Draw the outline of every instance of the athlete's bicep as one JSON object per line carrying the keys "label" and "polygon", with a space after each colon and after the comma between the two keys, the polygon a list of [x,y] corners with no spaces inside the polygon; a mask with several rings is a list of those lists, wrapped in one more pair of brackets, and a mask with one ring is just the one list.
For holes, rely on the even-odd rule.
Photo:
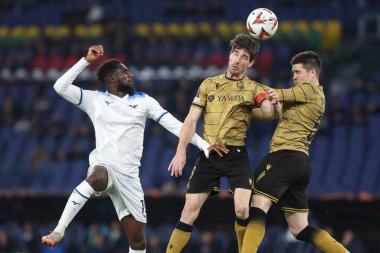
{"label": "athlete's bicep", "polygon": [[201,107],[194,105],[193,104],[190,108],[189,112],[186,118],[187,119],[193,122],[198,122],[198,121],[201,116],[203,111]]}
{"label": "athlete's bicep", "polygon": [[79,99],[79,101],[76,105],[81,109],[89,114],[92,114],[93,110],[93,103],[94,99],[97,95],[97,91],[87,90],[81,89],[81,95]]}
{"label": "athlete's bicep", "polygon": [[66,92],[59,93],[64,99],[88,113],[91,113],[91,103],[92,99],[95,95],[96,91],[86,90],[83,89],[74,85],[70,85],[65,91]]}
{"label": "athlete's bicep", "polygon": [[60,86],[54,85],[54,88],[58,94],[68,101],[72,103],[77,105],[79,104],[82,97],[83,93],[82,89],[75,85],[70,84],[61,88]]}
{"label": "athlete's bicep", "polygon": [[308,101],[308,87],[302,86],[303,85],[299,85],[288,89],[277,89],[274,91],[278,94],[280,102],[289,103],[304,103]]}
{"label": "athlete's bicep", "polygon": [[72,67],[61,76],[55,83],[53,87],[57,93],[70,102],[76,105],[80,105],[81,101],[83,97],[83,93],[82,89],[72,84],[75,79],[80,72],[89,64],[83,57],[81,60],[80,60]]}
{"label": "athlete's bicep", "polygon": [[169,113],[164,109],[163,109],[161,105],[153,98],[146,94],[145,94],[147,101],[146,99],[147,113],[147,117],[152,119],[159,123],[160,119],[166,114]]}
{"label": "athlete's bicep", "polygon": [[192,103],[192,105],[193,105],[197,106],[201,108],[205,108],[207,103],[207,95],[208,91],[207,86],[208,88],[208,83],[207,78],[206,80],[202,82],[202,83],[198,89],[197,93]]}

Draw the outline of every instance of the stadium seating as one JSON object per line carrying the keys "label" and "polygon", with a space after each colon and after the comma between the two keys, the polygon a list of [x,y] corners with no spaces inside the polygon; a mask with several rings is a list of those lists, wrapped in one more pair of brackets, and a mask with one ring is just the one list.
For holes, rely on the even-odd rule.
{"label": "stadium seating", "polygon": [[348,146],[346,163],[342,174],[338,183],[342,188],[346,192],[353,192],[351,193],[357,192],[357,187],[358,181],[352,178],[360,178],[361,173],[361,169],[366,161],[365,156],[366,155],[367,139],[365,135],[366,127],[359,125],[355,125],[351,128],[348,140]]}
{"label": "stadium seating", "polygon": [[340,125],[332,127],[332,133],[330,147],[329,162],[323,176],[323,181],[324,189],[320,189],[326,193],[341,193],[345,191],[341,188],[340,188],[338,183],[342,173],[342,171],[345,165],[346,155],[346,149],[348,146],[347,138],[348,132],[348,127],[344,125]]}
{"label": "stadium seating", "polygon": [[[88,167],[88,156],[94,145],[92,126],[85,113],[58,96],[51,86],[60,74],[84,55],[89,44],[103,43],[107,54],[103,58],[117,57],[127,64],[134,76],[136,88],[157,98],[167,110],[180,119],[184,119],[202,78],[224,72],[229,52],[228,42],[236,34],[245,32],[245,18],[250,10],[262,6],[258,1],[233,0],[197,0],[127,1],[113,0],[103,1],[9,0],[0,2],[0,145],[0,194],[18,193],[39,196],[53,195],[58,196],[69,194],[77,184],[85,178]],[[365,60],[369,51],[361,51],[367,44],[362,45],[359,51],[352,46],[357,44],[357,23],[362,15],[380,12],[380,4],[376,1],[353,1],[348,4],[343,0],[323,1],[265,1],[266,7],[275,11],[280,23],[277,33],[271,40],[261,43],[261,53],[249,74],[254,80],[280,88],[288,87],[291,82],[289,61],[294,53],[307,49],[320,52],[324,60],[323,83],[327,99],[327,110],[319,132],[311,145],[310,153],[314,172],[307,192],[313,199],[344,198],[371,201],[380,197],[380,131],[380,74],[372,71],[377,65]],[[189,147],[186,167],[182,178],[173,179],[166,170],[175,151],[177,138],[149,119],[146,126],[144,149],[140,174],[142,184],[149,196],[183,194],[197,154],[196,148]],[[62,243],[54,252],[128,252],[128,243],[122,232],[111,233],[114,225],[101,223],[83,224],[75,221],[70,225]],[[3,252],[52,252],[40,246],[40,236],[51,230],[56,223],[44,222],[44,216],[35,224],[10,219],[5,214],[8,208],[0,203],[0,243],[13,244],[14,249]],[[268,224],[266,235],[258,252],[295,253],[308,253],[315,252],[309,245],[294,240],[282,226]],[[275,126],[275,122],[253,122],[248,134],[247,144],[252,170],[269,151],[269,145]],[[165,210],[156,210],[160,215],[160,224],[147,226],[148,244],[153,253],[164,252],[173,224],[165,224]],[[212,234],[214,252],[223,253],[236,252],[236,237],[223,231]],[[102,89],[95,81],[96,63],[82,73],[76,83],[83,88]],[[187,252],[199,252],[206,236],[196,226]],[[354,76],[363,78],[363,92],[353,90]],[[89,15],[95,2],[98,8],[98,15]],[[222,179],[221,190],[230,188],[227,180]],[[366,253],[359,244],[352,252]],[[154,252],[154,238],[159,240]],[[365,55],[358,60],[359,52]],[[181,85],[180,79],[187,79]],[[354,120],[359,115],[360,122]],[[27,231],[32,226],[32,233]]]}
{"label": "stadium seating", "polygon": [[[45,187],[52,190],[63,189],[65,181],[74,186],[76,180],[59,181],[72,175],[84,177],[87,167],[83,154],[80,162],[72,158],[76,144],[82,146],[82,153],[87,155],[92,149],[91,133],[79,137],[80,143],[74,141],[76,132],[71,126],[88,126],[89,122],[84,113],[59,97],[50,86],[60,74],[80,58],[83,45],[103,40],[110,45],[119,40],[121,47],[110,47],[110,54],[104,57],[118,56],[132,65],[137,87],[155,97],[162,97],[168,110],[184,117],[191,102],[190,94],[194,94],[201,78],[223,72],[228,55],[227,42],[233,35],[245,31],[244,20],[237,19],[238,13],[246,13],[246,6],[239,2],[221,1],[221,8],[234,7],[234,14],[218,13],[228,18],[217,19],[200,16],[195,19],[182,21],[184,17],[169,16],[163,20],[155,18],[160,14],[150,12],[136,15],[140,5],[132,1],[126,13],[130,16],[130,23],[125,23],[125,16],[120,14],[121,22],[103,25],[102,21],[89,21],[84,17],[65,23],[67,13],[87,13],[89,5],[75,5],[75,1],[68,1],[66,7],[55,1],[47,5],[39,1],[25,0],[20,2],[19,12],[0,11],[2,21],[0,28],[0,60],[2,85],[0,89],[0,103],[7,104],[4,115],[13,115],[9,123],[1,124],[0,145],[2,156],[0,189],[13,188],[19,189],[33,187],[41,190]],[[357,195],[363,192],[377,195],[380,189],[374,184],[380,176],[377,172],[379,167],[377,152],[380,137],[378,133],[380,96],[379,89],[374,86],[368,99],[367,93],[349,91],[349,87],[329,96],[326,116],[327,128],[317,136],[311,148],[314,171],[309,193],[315,196],[328,193],[352,193]],[[289,77],[288,65],[295,46],[309,48],[334,56],[338,52],[347,31],[343,27],[353,22],[352,18],[341,13],[353,13],[353,6],[341,10],[334,5],[324,9],[320,6],[284,7],[278,10],[277,14],[282,17],[277,35],[272,40],[262,43],[261,52],[250,75],[258,81],[268,82],[280,87],[287,87]],[[167,135],[148,122],[146,142],[141,171],[143,185],[148,188],[161,187],[170,178],[165,171],[175,147],[175,140],[168,141]],[[248,143],[253,169],[267,152],[274,123],[265,123],[258,128],[259,135],[249,136]],[[335,125],[332,110],[339,105],[346,124],[352,120],[349,115],[359,105],[364,122],[359,125]],[[79,76],[83,88],[92,87],[96,63]],[[118,0],[102,4],[105,17],[118,12],[123,4]],[[184,76],[190,80],[185,94],[177,92],[175,86],[176,79]],[[53,183],[46,184],[47,163],[61,176],[53,177]],[[166,5],[156,0],[152,7],[157,12],[164,11]],[[195,7],[214,8],[212,1],[200,1]],[[34,159],[42,159],[43,163],[32,168],[25,167]],[[62,148],[68,154],[61,160],[55,158]],[[173,106],[167,101],[174,101],[178,104],[186,96],[186,102],[181,102],[181,106]],[[4,10],[15,8],[12,3],[4,4]],[[325,75],[326,84],[332,78],[329,70]],[[36,15],[31,6],[47,15]],[[336,65],[327,61],[326,69]],[[151,180],[153,174],[161,175]],[[328,96],[329,86],[324,90]],[[72,172],[73,167],[82,167]],[[184,10],[185,17],[189,10]],[[27,117],[32,114],[34,119]],[[118,31],[117,38],[114,31]],[[51,128],[55,124],[60,126]]]}

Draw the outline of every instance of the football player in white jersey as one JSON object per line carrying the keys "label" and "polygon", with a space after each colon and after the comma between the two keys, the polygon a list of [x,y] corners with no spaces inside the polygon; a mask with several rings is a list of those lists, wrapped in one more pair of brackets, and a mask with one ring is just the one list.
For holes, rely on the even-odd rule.
{"label": "football player in white jersey", "polygon": [[[89,156],[89,166],[87,178],[76,187],[69,198],[56,228],[48,235],[42,237],[42,243],[53,248],[60,242],[69,224],[90,197],[95,193],[106,191],[110,197],[116,210],[118,217],[127,236],[130,245],[129,252],[146,252],[146,240],[145,236],[146,220],[146,214],[144,196],[139,176],[139,170],[143,147],[143,142],[145,123],[147,118],[153,119],[175,135],[179,136],[182,125],[178,120],[160,106],[158,102],[147,94],[134,91],[133,76],[125,65],[118,60],[112,59],[105,62],[99,67],[97,74],[98,80],[105,85],[106,92],[88,90],[84,90],[72,84],[79,73],[87,66],[102,56],[104,51],[102,45],[93,45],[88,50],[87,55],[80,60],[57,80],[53,88],[64,98],[86,112],[92,121],[95,131],[96,147]],[[192,139],[192,143],[204,151],[207,156],[211,149],[219,153],[218,147],[211,146],[199,136],[195,134]]]}

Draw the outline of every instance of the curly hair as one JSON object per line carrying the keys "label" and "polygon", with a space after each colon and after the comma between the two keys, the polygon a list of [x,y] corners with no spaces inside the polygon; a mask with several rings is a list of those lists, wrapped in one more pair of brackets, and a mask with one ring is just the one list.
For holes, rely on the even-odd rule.
{"label": "curly hair", "polygon": [[103,84],[105,84],[105,79],[109,76],[113,74],[119,67],[121,63],[121,61],[117,59],[111,59],[106,61],[100,65],[96,74],[97,75],[97,79]]}
{"label": "curly hair", "polygon": [[255,60],[258,54],[260,47],[260,45],[251,35],[247,34],[238,34],[230,41],[230,45],[233,52],[234,49],[244,49],[248,51],[249,52],[250,60],[251,61]]}

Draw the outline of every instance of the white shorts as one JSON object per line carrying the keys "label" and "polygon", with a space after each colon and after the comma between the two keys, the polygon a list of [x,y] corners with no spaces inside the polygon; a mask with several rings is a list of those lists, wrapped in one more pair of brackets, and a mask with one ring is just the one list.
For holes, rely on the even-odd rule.
{"label": "white shorts", "polygon": [[[147,222],[146,210],[145,205],[144,195],[140,181],[140,177],[131,177],[119,172],[116,168],[114,167],[118,165],[102,164],[98,165],[103,166],[107,169],[108,175],[108,185],[105,191],[107,192],[111,199],[115,208],[119,221],[126,216],[131,215],[138,221],[145,223]],[[91,166],[88,170],[88,176],[93,172],[94,166]]]}

